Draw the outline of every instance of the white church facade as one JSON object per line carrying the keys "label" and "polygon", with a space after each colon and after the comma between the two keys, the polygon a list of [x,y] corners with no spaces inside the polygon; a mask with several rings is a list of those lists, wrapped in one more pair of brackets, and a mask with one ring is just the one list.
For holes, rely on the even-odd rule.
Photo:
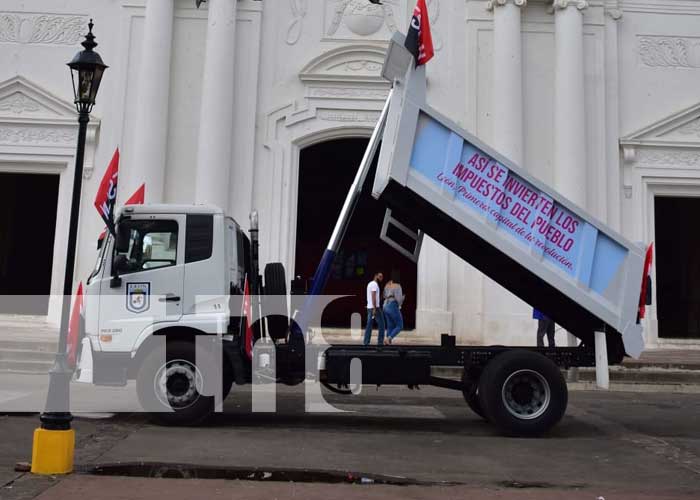
{"label": "white church facade", "polygon": [[[383,6],[364,0],[209,0],[196,9],[195,0],[6,0],[0,8],[0,295],[62,293],[77,126],[67,63],[79,49],[90,18],[94,19],[97,50],[108,65],[88,129],[76,280],[87,277],[95,260],[95,241],[104,227],[92,204],[100,181],[116,147],[121,150],[119,201],[124,200],[144,182],[147,203],[210,203],[223,207],[245,228],[252,208],[260,213],[262,262],[282,261],[291,276],[310,277],[390,87],[379,75],[390,36],[396,30],[405,31],[415,0],[383,0]],[[633,241],[655,242],[657,251],[653,272],[653,303],[644,322],[648,346],[700,347],[700,2],[685,0],[427,0],[436,54],[427,67],[430,104]],[[367,198],[359,212],[331,281],[331,293],[358,294],[328,320],[341,326],[349,310],[362,311],[364,286],[374,270],[399,274],[407,292],[407,322],[422,338],[453,332],[461,343],[534,344],[535,330],[531,308],[430,239],[425,240],[418,266],[401,261],[377,238],[383,210]],[[0,314],[33,314],[57,321],[58,305],[50,301],[30,311],[0,310]]]}

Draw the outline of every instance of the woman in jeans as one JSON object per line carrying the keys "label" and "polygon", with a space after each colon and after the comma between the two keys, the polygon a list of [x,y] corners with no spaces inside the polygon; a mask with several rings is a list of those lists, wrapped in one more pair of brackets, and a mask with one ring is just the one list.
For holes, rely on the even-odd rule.
{"label": "woman in jeans", "polygon": [[398,282],[391,280],[386,285],[383,293],[384,301],[383,310],[386,322],[387,337],[384,342],[387,345],[391,344],[393,340],[400,332],[403,328],[403,320],[401,312],[401,307],[404,301],[404,297],[401,286]]}

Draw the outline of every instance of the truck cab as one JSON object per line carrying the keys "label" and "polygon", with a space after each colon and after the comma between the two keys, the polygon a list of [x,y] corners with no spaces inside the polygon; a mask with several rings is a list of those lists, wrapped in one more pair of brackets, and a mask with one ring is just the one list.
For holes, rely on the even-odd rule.
{"label": "truck cab", "polygon": [[205,334],[230,334],[239,327],[240,309],[234,311],[229,299],[242,293],[246,278],[250,273],[249,240],[236,221],[217,207],[188,205],[132,205],[119,210],[116,220],[116,235],[106,237],[100,250],[95,267],[88,280],[85,295],[85,332],[92,360],[92,376],[83,381],[106,385],[123,385],[138,372],[137,360],[144,358],[154,337],[161,336],[186,339]]}

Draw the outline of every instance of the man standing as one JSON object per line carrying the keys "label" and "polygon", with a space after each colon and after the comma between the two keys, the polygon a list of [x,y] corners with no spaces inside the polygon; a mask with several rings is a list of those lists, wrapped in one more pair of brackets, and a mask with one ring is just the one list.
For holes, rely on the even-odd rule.
{"label": "man standing", "polygon": [[544,347],[544,336],[547,336],[549,347],[555,347],[555,326],[554,321],[537,309],[533,309],[533,319],[538,319],[537,340],[537,347]]}
{"label": "man standing", "polygon": [[367,320],[364,338],[364,345],[369,345],[371,341],[373,322],[376,321],[378,328],[378,345],[382,346],[384,342],[385,326],[382,310],[380,307],[380,289],[379,285],[383,280],[383,274],[380,272],[375,274],[373,280],[369,282],[366,289],[367,303]]}

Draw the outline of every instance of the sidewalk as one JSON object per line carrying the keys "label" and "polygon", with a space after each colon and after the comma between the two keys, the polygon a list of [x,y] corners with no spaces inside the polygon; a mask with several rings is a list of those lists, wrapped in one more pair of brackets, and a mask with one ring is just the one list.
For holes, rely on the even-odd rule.
{"label": "sidewalk", "polygon": [[700,370],[700,350],[682,349],[651,349],[644,352],[639,360],[628,358],[623,362],[623,366],[630,368],[659,368],[689,370]]}

